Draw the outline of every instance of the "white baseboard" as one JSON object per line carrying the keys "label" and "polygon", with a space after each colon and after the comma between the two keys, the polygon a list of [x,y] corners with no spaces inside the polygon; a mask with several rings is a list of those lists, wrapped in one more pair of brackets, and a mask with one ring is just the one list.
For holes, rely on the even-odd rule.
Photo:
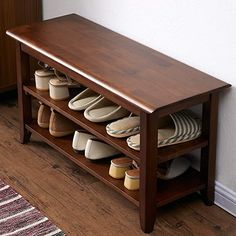
{"label": "white baseboard", "polygon": [[222,208],[226,211],[230,213],[231,214],[236,217],[236,192],[233,191],[228,188],[220,183],[216,181],[215,186],[215,204]]}

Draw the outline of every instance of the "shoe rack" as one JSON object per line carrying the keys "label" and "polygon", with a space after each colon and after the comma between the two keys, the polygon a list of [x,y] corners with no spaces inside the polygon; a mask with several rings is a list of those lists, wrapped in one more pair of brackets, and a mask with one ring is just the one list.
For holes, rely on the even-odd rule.
{"label": "shoe rack", "polygon": [[[20,141],[24,144],[30,141],[31,134],[38,135],[44,141],[60,152],[81,167],[139,207],[140,223],[142,230],[146,233],[150,233],[153,229],[156,217],[156,207],[162,206],[194,192],[201,191],[204,202],[208,205],[214,204],[214,190],[216,151],[217,121],[219,93],[230,85],[129,39],[100,26],[77,15],[69,15],[29,26],[23,26],[7,31],[7,34],[16,40],[19,107],[20,127]],[[99,93],[133,113],[140,116],[141,152],[130,149],[127,145],[125,139],[114,138],[106,134],[105,123],[93,123],[85,119],[82,113],[70,110],[68,106],[68,101],[55,101],[50,98],[48,92],[40,91],[36,89],[29,75],[29,60],[30,56],[44,62],[69,76],[83,85]],[[110,160],[102,160],[98,162],[91,162],[82,155],[73,152],[71,145],[72,137],[55,138],[49,134],[48,130],[40,128],[32,117],[31,104],[32,96],[52,108],[107,143],[119,150],[125,155],[140,163],[140,191],[130,191],[125,188],[122,180],[117,180],[110,177],[108,173]],[[202,136],[192,141],[161,148],[157,148],[157,141],[158,119],[169,114],[191,107],[198,104],[202,104]],[[167,181],[156,179],[156,169],[157,165],[197,149],[201,149],[201,165],[200,172],[192,168],[180,177]]]}

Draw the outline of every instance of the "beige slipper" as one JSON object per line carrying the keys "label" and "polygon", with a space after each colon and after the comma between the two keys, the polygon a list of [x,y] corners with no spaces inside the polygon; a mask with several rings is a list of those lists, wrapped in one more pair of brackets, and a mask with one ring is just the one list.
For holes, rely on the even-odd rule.
{"label": "beige slipper", "polygon": [[125,172],[131,169],[132,163],[132,159],[131,159],[127,157],[122,157],[120,158],[116,158],[112,160],[111,159],[111,164],[109,170],[109,175],[112,177],[116,179],[121,179],[125,177]]}
{"label": "beige slipper", "polygon": [[51,112],[50,107],[47,106],[40,102],[40,106],[38,111],[37,120],[38,125],[42,128],[49,128],[49,124]]}
{"label": "beige slipper", "polygon": [[95,138],[95,136],[91,134],[84,130],[76,130],[74,134],[72,143],[72,147],[75,152],[80,152],[85,151],[86,146],[87,142],[90,138]]}
{"label": "beige slipper", "polygon": [[103,97],[87,108],[84,112],[84,114],[85,118],[93,122],[103,122],[118,119],[126,116],[130,114],[130,112],[118,105],[109,100],[104,97]]}
{"label": "beige slipper", "polygon": [[86,144],[85,151],[85,157],[88,159],[93,160],[97,160],[115,156],[122,154],[119,151],[110,145],[96,138],[89,138]]}
{"label": "beige slipper", "polygon": [[84,110],[94,103],[99,100],[102,96],[88,88],[87,88],[72,99],[69,101],[68,105],[70,109],[80,111],[80,110]]}
{"label": "beige slipper", "polygon": [[128,137],[135,134],[139,133],[140,129],[140,117],[136,116],[130,116],[111,123],[106,126],[106,130],[109,135],[113,137],[120,138]]}
{"label": "beige slipper", "polygon": [[57,101],[64,100],[68,99],[69,97],[70,96],[67,82],[59,79],[57,78],[53,79],[52,78],[49,82],[49,94],[52,99]]}
{"label": "beige slipper", "polygon": [[74,133],[74,132],[78,127],[77,125],[70,120],[65,117],[62,115],[56,112],[52,109],[50,118],[49,131],[52,136],[57,137],[63,137]]}
{"label": "beige slipper", "polygon": [[129,170],[125,172],[125,177],[124,184],[125,188],[127,188],[129,190],[139,190],[140,182],[140,173],[139,169],[131,169],[133,170]]}
{"label": "beige slipper", "polygon": [[[164,118],[159,121],[158,138],[158,147],[166,146],[185,142],[198,138],[201,134],[201,123],[200,119],[195,116],[191,111],[185,110],[170,115],[170,116]],[[127,139],[127,143],[129,147],[136,150],[140,150],[140,134],[139,134],[132,136]]]}
{"label": "beige slipper", "polygon": [[49,90],[49,81],[54,78],[55,80],[56,76],[55,77],[54,72],[50,70],[36,70],[35,73],[35,81],[36,89],[40,90],[45,91]]}

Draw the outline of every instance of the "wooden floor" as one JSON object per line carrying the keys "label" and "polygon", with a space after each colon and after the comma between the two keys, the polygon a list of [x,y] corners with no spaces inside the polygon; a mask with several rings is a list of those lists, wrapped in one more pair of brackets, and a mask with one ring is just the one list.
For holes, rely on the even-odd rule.
{"label": "wooden floor", "polygon": [[[18,115],[14,95],[9,93],[9,95],[0,97],[0,178],[13,187],[31,203],[39,209],[57,225],[68,235],[77,236],[84,235],[93,236],[97,235],[108,236],[133,236],[144,235],[139,228],[139,224],[138,209],[124,198],[79,168],[60,154],[33,136],[32,142],[27,145],[21,145],[18,141]],[[157,219],[154,231],[151,235],[168,235],[177,236],[192,235],[201,236],[222,235],[220,236],[236,235],[236,219],[221,209],[216,206],[208,207],[202,203],[198,193],[162,208],[157,211]]]}

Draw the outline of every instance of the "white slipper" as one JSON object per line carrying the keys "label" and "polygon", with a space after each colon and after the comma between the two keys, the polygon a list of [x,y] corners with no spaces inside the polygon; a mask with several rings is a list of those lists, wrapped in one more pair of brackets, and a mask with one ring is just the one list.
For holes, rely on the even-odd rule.
{"label": "white slipper", "polygon": [[41,70],[36,70],[35,73],[35,81],[36,89],[44,91],[49,90],[49,81],[54,78],[55,79],[56,77],[53,71],[52,70],[40,69]]}
{"label": "white slipper", "polygon": [[[187,110],[185,110],[170,115],[170,116],[164,118],[159,121],[160,125],[158,131],[158,147],[166,146],[185,142],[198,138],[201,134],[201,123],[200,119],[196,117],[193,113]],[[132,136],[127,139],[127,143],[129,147],[136,150],[140,150],[140,134],[139,134]]]}
{"label": "white slipper", "polygon": [[173,160],[166,163],[166,164],[164,163],[159,165],[157,171],[157,177],[164,180],[167,180],[175,178],[183,174],[188,170],[190,166],[190,162],[187,158],[183,157],[178,157],[180,158],[173,159]]}
{"label": "white slipper", "polygon": [[88,88],[87,88],[72,99],[69,101],[68,105],[70,109],[80,111],[80,110],[84,110],[91,105],[101,98],[102,96]]}
{"label": "white slipper", "polygon": [[126,116],[130,114],[130,112],[118,105],[109,100],[104,97],[103,97],[90,106],[84,111],[84,115],[87,120],[94,122],[103,122],[121,118]]}
{"label": "white slipper", "polygon": [[84,130],[78,130],[76,131],[75,132],[73,138],[72,147],[75,152],[78,152],[85,151],[85,149],[88,139],[93,138],[95,138],[95,136],[89,133],[88,133]]}
{"label": "white slipper", "polygon": [[37,122],[39,126],[39,127],[48,129],[49,127],[50,118],[51,114],[51,110],[50,107],[49,107],[45,105],[41,102],[40,103],[39,101],[40,105],[37,116]]}
{"label": "white slipper", "polygon": [[36,89],[44,91],[49,90],[49,83],[50,79],[56,78],[55,74],[54,73],[53,69],[46,64],[40,61],[38,61],[38,65],[43,69],[36,70],[34,76],[35,74],[35,81]]}
{"label": "white slipper", "polygon": [[106,158],[118,155],[120,154],[120,152],[111,146],[101,141],[96,138],[92,138],[87,141],[87,142],[85,150],[85,157],[88,159],[93,160],[97,160]]}
{"label": "white slipper", "polygon": [[137,134],[140,130],[140,117],[136,116],[130,116],[111,123],[106,126],[106,130],[109,135],[113,137],[120,138],[122,138]]}

